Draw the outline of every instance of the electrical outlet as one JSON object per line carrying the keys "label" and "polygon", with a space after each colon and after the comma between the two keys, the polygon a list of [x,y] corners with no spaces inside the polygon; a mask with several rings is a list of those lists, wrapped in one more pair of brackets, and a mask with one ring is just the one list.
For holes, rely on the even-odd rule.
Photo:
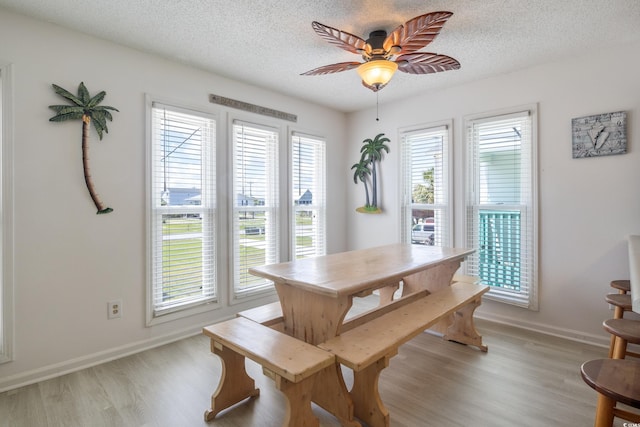
{"label": "electrical outlet", "polygon": [[120,300],[112,300],[114,301],[110,301],[107,303],[108,309],[108,319],[112,319],[121,318],[122,316],[122,301]]}

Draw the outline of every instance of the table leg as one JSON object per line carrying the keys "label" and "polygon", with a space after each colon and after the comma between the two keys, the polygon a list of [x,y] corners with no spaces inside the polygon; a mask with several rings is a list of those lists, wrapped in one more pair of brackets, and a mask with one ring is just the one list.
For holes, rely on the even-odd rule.
{"label": "table leg", "polygon": [[337,335],[347,313],[352,305],[352,297],[347,295],[339,297],[334,297],[308,292],[283,283],[276,283],[276,288],[281,303],[284,322],[284,333],[314,345],[324,342]]}
{"label": "table leg", "polygon": [[389,413],[381,399],[379,394],[378,383],[380,372],[389,365],[390,356],[385,356],[361,371],[354,372],[354,383],[350,393],[353,399],[356,417],[363,421],[371,427],[389,427]]}
{"label": "table leg", "polygon": [[379,289],[379,305],[382,306],[387,304],[393,301],[393,297],[395,293],[398,289],[399,287],[399,283],[395,285],[383,287]]}
{"label": "table leg", "polygon": [[259,389],[255,387],[254,380],[246,373],[245,364],[245,357],[225,347],[218,345],[211,339],[211,347],[212,351],[221,358],[222,364],[220,383],[211,398],[211,409],[207,410],[204,415],[205,421],[211,421],[221,411],[247,398],[259,395]]}
{"label": "table leg", "polygon": [[312,397],[312,401],[320,406],[332,414],[341,421],[342,426],[347,427],[361,427],[360,423],[354,420],[354,404],[344,382],[340,365],[338,362],[325,368],[316,375],[316,379]]}

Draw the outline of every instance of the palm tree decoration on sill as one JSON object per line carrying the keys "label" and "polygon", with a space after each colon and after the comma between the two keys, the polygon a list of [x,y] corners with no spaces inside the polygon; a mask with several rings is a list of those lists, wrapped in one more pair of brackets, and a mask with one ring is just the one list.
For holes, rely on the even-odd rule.
{"label": "palm tree decoration on sill", "polygon": [[93,123],[101,141],[104,133],[108,133],[108,129],[106,123],[107,120],[112,121],[113,117],[109,110],[114,111],[118,111],[116,108],[108,106],[99,106],[107,92],[102,91],[92,97],[82,81],[78,88],[78,95],[76,96],[56,84],[51,84],[56,93],[71,102],[71,105],[51,105],[50,108],[56,112],[55,116],[50,118],[49,121],[58,122],[81,119],[83,123],[82,128],[82,151],[83,167],[85,182],[90,195],[97,209],[97,214],[104,214],[112,212],[113,209],[105,206],[98,196],[94,188],[94,184],[90,173],[88,152],[89,146],[90,124]]}
{"label": "palm tree decoration on sill", "polygon": [[[356,211],[364,213],[380,213],[383,211],[378,207],[377,192],[377,165],[382,159],[383,155],[383,151],[389,152],[389,147],[385,144],[390,141],[388,138],[384,137],[384,133],[380,133],[373,139],[365,139],[361,148],[361,157],[359,163],[353,165],[351,169],[356,169],[354,176],[354,181],[357,185],[358,178],[365,184],[366,202],[365,206],[357,208]],[[370,201],[367,183],[367,175],[371,175],[372,183],[372,196]]]}

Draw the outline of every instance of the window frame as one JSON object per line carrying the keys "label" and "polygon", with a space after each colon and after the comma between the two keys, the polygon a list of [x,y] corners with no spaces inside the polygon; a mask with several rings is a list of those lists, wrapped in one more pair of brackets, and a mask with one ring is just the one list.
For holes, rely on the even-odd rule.
{"label": "window frame", "polygon": [[[399,234],[402,243],[412,243],[411,231],[414,225],[412,212],[415,207],[430,210],[441,210],[445,212],[444,225],[445,231],[438,236],[440,246],[453,246],[454,238],[454,212],[453,161],[453,120],[447,120],[403,128],[399,130],[399,140],[401,145],[400,154],[400,166],[399,193],[401,198],[400,209],[400,227]],[[413,135],[435,133],[443,130],[446,140],[443,148],[442,169],[442,176],[444,180],[443,188],[446,193],[445,202],[429,204],[413,203],[412,198],[413,189],[411,183],[411,174],[408,155],[407,139]]]}
{"label": "window frame", "polygon": [[[473,188],[479,185],[476,174],[479,166],[473,164],[472,144],[474,144],[471,129],[474,123],[489,123],[499,121],[528,113],[531,139],[529,153],[521,154],[520,165],[528,165],[529,180],[527,184],[530,190],[529,197],[524,204],[521,196],[520,203],[510,204],[485,204],[485,210],[494,212],[503,211],[520,212],[520,233],[519,238],[522,245],[526,245],[525,254],[520,256],[520,261],[530,276],[523,289],[516,291],[492,286],[484,298],[513,305],[534,311],[538,310],[538,246],[539,242],[538,227],[538,134],[537,123],[538,117],[537,104],[528,104],[522,106],[465,116],[464,121],[466,168],[464,199],[465,206],[464,213],[465,234],[464,239],[466,246],[470,246],[473,238],[473,232],[480,225],[474,213],[480,211],[482,205],[479,201],[479,195],[474,193]],[[471,275],[476,274],[471,265],[469,258],[465,263],[465,273]],[[478,251],[470,257],[479,257]],[[522,189],[523,183],[521,179],[518,184]]]}
{"label": "window frame", "polygon": [[[146,325],[150,326],[205,312],[218,307],[220,302],[220,291],[218,283],[218,234],[219,212],[215,195],[217,146],[219,121],[217,115],[200,108],[186,106],[179,103],[145,95],[147,121],[146,137],[147,177],[146,210],[147,224],[147,287],[146,298],[147,302]],[[154,205],[154,149],[153,145],[154,127],[153,113],[155,103],[164,106],[168,109],[180,113],[189,114],[213,121],[214,126],[212,146],[209,147],[213,170],[208,171],[208,176],[212,181],[214,197],[208,207],[196,208],[186,208],[181,210],[197,212],[206,211],[206,215],[210,216],[210,222],[207,228],[211,235],[203,238],[204,242],[209,240],[214,252],[207,256],[212,262],[213,295],[157,311],[154,301],[155,286],[154,279],[156,266],[153,261],[159,244],[153,236],[157,226],[155,222],[163,216],[162,208],[158,209]],[[166,214],[171,208],[164,208]]]}
{"label": "window frame", "polygon": [[6,63],[0,63],[0,148],[2,155],[0,163],[0,279],[0,363],[5,363],[13,360],[14,334],[14,276],[13,253],[13,206],[13,95],[13,65]]}
{"label": "window frame", "polygon": [[[290,171],[288,176],[290,209],[289,221],[291,238],[289,248],[290,248],[289,259],[293,260],[298,259],[297,238],[298,237],[296,220],[298,211],[304,210],[310,210],[315,212],[315,218],[319,228],[312,230],[318,243],[318,247],[314,247],[314,256],[326,255],[326,209],[327,193],[326,189],[327,167],[327,142],[325,138],[307,133],[296,131],[291,131],[290,136],[289,163]],[[296,159],[295,154],[296,146],[295,137],[309,140],[305,143],[316,145],[312,149],[315,151],[314,156],[314,160],[319,160],[320,164],[314,163],[314,167],[316,171],[316,177],[318,182],[314,179],[314,190],[312,194],[312,205],[305,205],[306,209],[295,203],[296,198],[295,189]],[[320,158],[315,157],[317,154]]]}

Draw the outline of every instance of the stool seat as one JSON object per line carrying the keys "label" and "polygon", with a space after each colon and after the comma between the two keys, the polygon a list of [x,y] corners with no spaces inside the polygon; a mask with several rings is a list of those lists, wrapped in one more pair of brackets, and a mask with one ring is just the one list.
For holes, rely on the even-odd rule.
{"label": "stool seat", "polygon": [[631,294],[607,294],[605,297],[606,302],[617,307],[619,307],[626,311],[630,311],[632,308]]}
{"label": "stool seat", "polygon": [[630,280],[614,280],[610,282],[610,286],[615,289],[619,289],[620,293],[625,293],[630,292]]}
{"label": "stool seat", "polygon": [[640,344],[640,321],[628,319],[608,319],[603,322],[604,329],[611,334],[621,338],[630,343],[636,344]]}
{"label": "stool seat", "polygon": [[581,367],[581,375],[586,384],[598,392],[598,398],[595,417],[594,427],[613,427],[614,416],[636,423],[640,422],[640,414],[615,406],[619,402],[635,408],[640,408],[640,362],[635,360],[615,359],[596,359],[584,363]]}

